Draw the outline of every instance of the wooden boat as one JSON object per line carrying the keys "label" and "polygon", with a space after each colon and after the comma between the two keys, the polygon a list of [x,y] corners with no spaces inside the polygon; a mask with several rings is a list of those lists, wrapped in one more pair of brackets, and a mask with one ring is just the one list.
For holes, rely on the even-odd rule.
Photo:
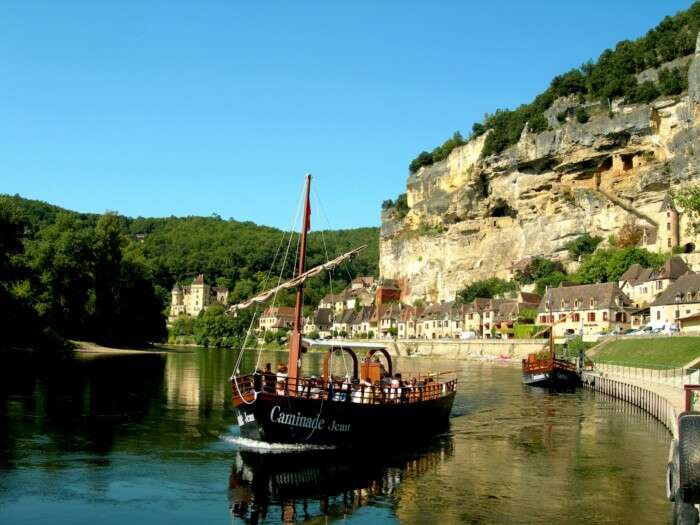
{"label": "wooden boat", "polygon": [[[327,269],[331,269],[358,253],[361,247],[311,270],[305,270],[305,256],[310,217],[309,194],[311,177],[306,177],[304,218],[299,247],[297,272],[293,279],[231,308],[235,310],[266,301],[280,289],[297,288],[293,325],[289,338],[288,369],[286,377],[256,372],[241,376],[236,370],[231,378],[234,405],[242,437],[269,443],[323,445],[350,445],[371,440],[381,431],[403,440],[408,436],[442,431],[447,422],[456,394],[456,378],[453,373],[421,375],[411,378],[402,378],[399,386],[381,384],[382,376],[388,373],[392,378],[395,372],[390,354],[382,344],[360,344],[349,341],[314,342],[302,339],[301,320],[303,285],[305,280]],[[313,376],[303,377],[300,372],[300,356],[312,346],[325,350],[323,373],[319,379]],[[336,352],[346,353],[353,362],[352,376],[348,378],[333,377],[330,363]],[[355,351],[366,352],[361,360]]]}
{"label": "wooden boat", "polygon": [[[580,374],[582,363],[578,360],[574,361],[556,357],[553,336],[553,328],[558,322],[562,322],[565,318],[555,323],[550,310],[549,343],[548,351],[528,354],[528,358],[522,360],[522,382],[529,386],[551,389],[568,389],[580,386],[581,382]],[[549,297],[546,303],[549,309]]]}

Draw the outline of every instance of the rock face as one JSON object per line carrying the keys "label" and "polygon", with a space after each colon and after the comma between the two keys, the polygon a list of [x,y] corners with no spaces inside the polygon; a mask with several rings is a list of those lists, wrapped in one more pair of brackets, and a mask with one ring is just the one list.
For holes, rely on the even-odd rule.
{"label": "rock face", "polygon": [[[481,158],[485,134],[454,150],[445,160],[410,174],[407,184],[408,215],[399,218],[393,210],[383,211],[380,246],[380,269],[382,276],[400,280],[406,301],[422,298],[433,301],[454,299],[456,292],[472,281],[494,276],[511,278],[513,264],[529,256],[540,255],[568,262],[564,244],[586,232],[606,238],[628,221],[636,222],[644,231],[643,245],[657,251],[667,251],[679,243],[693,250],[696,240],[686,234],[686,220],[681,212],[680,223],[672,226],[661,204],[669,190],[697,178],[700,171],[700,36],[697,49],[689,67],[689,94],[660,100],[648,105],[619,105],[611,117],[606,106],[587,106],[592,119],[583,125],[572,119],[575,99],[559,99],[546,115],[551,130],[535,135],[524,131],[518,143],[497,155]],[[563,123],[556,118],[564,112],[570,115]],[[671,231],[680,231],[680,238],[672,238]]]}

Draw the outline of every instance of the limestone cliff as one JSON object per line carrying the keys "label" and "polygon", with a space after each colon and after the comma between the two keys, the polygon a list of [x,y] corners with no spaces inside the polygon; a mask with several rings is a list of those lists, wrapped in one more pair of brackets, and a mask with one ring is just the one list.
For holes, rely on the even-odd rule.
{"label": "limestone cliff", "polygon": [[[636,221],[645,231],[644,245],[665,252],[670,244],[696,243],[687,234],[682,212],[678,230],[681,238],[672,239],[661,203],[670,189],[698,178],[700,171],[700,36],[696,52],[689,66],[689,93],[643,105],[613,104],[612,111],[606,106],[588,104],[589,121],[582,124],[574,119],[575,99],[559,99],[545,114],[551,129],[539,134],[529,133],[526,127],[518,143],[497,155],[482,157],[485,134],[454,150],[446,160],[420,169],[407,180],[408,214],[400,218],[394,210],[383,211],[380,245],[380,270],[383,277],[400,279],[406,299],[451,300],[467,283],[490,276],[510,277],[512,265],[527,256],[542,255],[566,261],[565,243],[586,232],[606,238],[629,220]],[[569,116],[560,123],[563,113]]]}

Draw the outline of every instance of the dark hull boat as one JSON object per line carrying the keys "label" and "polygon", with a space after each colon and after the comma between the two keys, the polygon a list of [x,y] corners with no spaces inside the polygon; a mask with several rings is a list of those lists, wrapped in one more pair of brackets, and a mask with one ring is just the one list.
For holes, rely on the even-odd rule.
{"label": "dark hull boat", "polygon": [[572,389],[581,385],[581,379],[576,364],[566,360],[556,358],[552,359],[549,355],[546,359],[530,359],[536,354],[530,354],[527,360],[523,360],[522,382],[529,386],[551,389]]}
{"label": "dark hull boat", "polygon": [[[231,378],[233,400],[242,437],[269,443],[342,446],[370,441],[382,431],[405,441],[413,436],[441,432],[447,423],[456,393],[456,378],[440,374],[419,375],[412,378],[402,378],[394,374],[391,357],[383,345],[371,344],[354,344],[347,341],[325,341],[321,343],[301,339],[301,320],[304,281],[326,270],[331,270],[357,254],[361,249],[356,249],[311,270],[305,270],[306,244],[310,218],[309,196],[310,178],[307,174],[303,223],[299,243],[296,274],[294,278],[231,308],[230,312],[273,298],[281,290],[296,289],[293,326],[289,339],[288,371],[276,375],[271,372],[240,375],[237,369]],[[320,379],[300,376],[300,357],[311,346],[326,351],[323,374]],[[335,352],[346,352],[353,361],[353,373],[344,377],[334,376],[329,364]],[[355,350],[366,350],[367,354],[360,363]],[[384,357],[386,367],[380,362],[379,355]]]}
{"label": "dark hull boat", "polygon": [[266,391],[265,386],[259,393],[248,396],[255,400],[250,404],[240,401],[236,406],[238,422],[242,437],[270,443],[323,445],[348,445],[370,439],[374,434],[384,432],[400,436],[434,434],[444,430],[455,398],[455,381],[440,383],[434,382],[422,387],[394,389],[377,387],[353,392],[349,395],[347,390],[329,388],[321,390],[311,398],[306,393],[294,395]]}

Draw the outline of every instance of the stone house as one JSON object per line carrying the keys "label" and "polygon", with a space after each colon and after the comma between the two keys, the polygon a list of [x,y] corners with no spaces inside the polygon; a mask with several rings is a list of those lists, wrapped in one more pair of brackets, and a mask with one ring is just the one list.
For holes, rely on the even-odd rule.
{"label": "stone house", "polygon": [[351,335],[352,331],[352,326],[355,319],[355,311],[351,309],[345,309],[339,313],[341,314],[336,314],[332,327],[332,331],[339,334],[344,332],[347,336]]}
{"label": "stone house", "polygon": [[686,320],[686,326],[692,324],[693,320],[689,318],[700,312],[700,274],[694,273],[687,273],[679,278],[658,296],[650,306],[650,323],[656,327],[675,325],[680,321],[681,326]]}
{"label": "stone house", "polygon": [[538,307],[538,323],[544,325],[554,323],[554,337],[561,337],[567,334],[574,334],[585,335],[620,330],[630,326],[630,314],[634,310],[631,300],[619,287],[617,283],[601,283],[573,286],[563,286],[548,289]]}
{"label": "stone house", "polygon": [[333,314],[333,310],[329,308],[319,308],[304,320],[303,333],[307,335],[313,332],[318,332],[320,338],[325,338],[329,337],[332,326]]}
{"label": "stone house", "polygon": [[633,264],[620,278],[618,284],[620,288],[632,301],[637,308],[645,308],[654,301],[656,297],[680,277],[690,271],[686,262],[679,256],[672,256],[660,269],[645,268],[638,264]]}
{"label": "stone house", "polygon": [[364,306],[355,310],[348,333],[353,337],[360,336],[367,337],[371,331],[376,338],[377,332],[377,324],[375,308],[371,306]]}
{"label": "stone house", "polygon": [[375,292],[375,304],[378,306],[392,302],[399,302],[401,299],[401,290],[396,280],[392,279],[383,279],[377,286]]}
{"label": "stone house", "polygon": [[398,303],[393,303],[383,306],[379,306],[377,310],[379,336],[384,338],[388,337],[392,337],[391,332],[395,328],[398,334],[398,324],[401,316],[402,306]]}
{"label": "stone house", "polygon": [[463,331],[472,331],[478,336],[483,335],[483,315],[485,310],[489,307],[492,300],[488,298],[475,298],[473,301],[465,305],[464,310],[464,316]]}
{"label": "stone house", "polygon": [[402,308],[397,324],[398,334],[398,338],[405,339],[411,339],[416,338],[417,334],[416,327],[418,318],[422,313],[422,308],[412,307],[409,306]]}
{"label": "stone house", "polygon": [[431,304],[424,308],[417,322],[416,337],[426,339],[458,338],[462,330],[464,321],[464,307],[453,302],[445,302]]}
{"label": "stone house", "polygon": [[224,287],[212,287],[205,282],[203,273],[194,278],[191,284],[182,286],[177,282],[175,282],[171,291],[171,299],[170,314],[168,319],[171,323],[180,315],[196,316],[207,307],[214,304],[226,304],[228,299],[228,289]]}
{"label": "stone house", "polygon": [[268,307],[260,317],[258,326],[260,331],[270,330],[287,329],[291,329],[294,321],[294,307],[275,306],[277,307]]}

